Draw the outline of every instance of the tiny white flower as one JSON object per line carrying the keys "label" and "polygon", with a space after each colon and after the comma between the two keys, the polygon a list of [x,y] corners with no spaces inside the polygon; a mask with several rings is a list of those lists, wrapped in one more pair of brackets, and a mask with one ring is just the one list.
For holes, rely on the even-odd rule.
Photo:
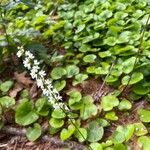
{"label": "tiny white flower", "polygon": [[29,59],[34,59],[35,58],[33,54],[29,51],[26,51],[25,54]]}
{"label": "tiny white flower", "polygon": [[34,60],[34,66],[37,66],[41,63],[36,60]]}
{"label": "tiny white flower", "polygon": [[51,80],[47,79],[45,80],[45,84],[50,85],[52,84]]}
{"label": "tiny white flower", "polygon": [[20,57],[23,55],[24,51],[20,50],[17,52],[17,56]]}
{"label": "tiny white flower", "polygon": [[31,64],[29,59],[28,58],[25,58],[24,62],[23,60],[23,63],[26,69],[27,68],[29,71],[31,68]]}
{"label": "tiny white flower", "polygon": [[62,96],[61,96],[58,94],[56,98],[58,100],[62,101]]}
{"label": "tiny white flower", "polygon": [[36,73],[32,71],[31,73],[30,71],[30,74],[32,78],[32,79],[36,79],[37,78],[37,74]]}
{"label": "tiny white flower", "polygon": [[53,88],[54,87],[50,84],[48,85],[47,86],[48,90],[50,90],[50,92]]}
{"label": "tiny white flower", "polygon": [[58,92],[54,87],[53,92],[53,93],[58,94]]}
{"label": "tiny white flower", "polygon": [[34,72],[39,72],[37,71],[41,68],[38,66],[34,66],[33,65],[32,70],[34,70]]}
{"label": "tiny white flower", "polygon": [[44,88],[43,80],[40,78],[36,80],[37,84],[38,87],[43,88]]}
{"label": "tiny white flower", "polygon": [[53,104],[53,108],[56,109],[60,109],[60,105],[58,103],[54,103],[56,104]]}
{"label": "tiny white flower", "polygon": [[42,77],[46,76],[46,74],[44,70],[40,70],[42,71],[39,71],[39,75]]}

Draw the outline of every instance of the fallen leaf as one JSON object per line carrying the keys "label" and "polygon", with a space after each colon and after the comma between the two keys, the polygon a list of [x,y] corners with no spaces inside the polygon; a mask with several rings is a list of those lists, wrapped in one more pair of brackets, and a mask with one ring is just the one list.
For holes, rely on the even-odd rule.
{"label": "fallen leaf", "polygon": [[21,73],[15,72],[14,75],[15,79],[20,83],[21,83],[26,86],[28,87],[30,84],[33,84],[33,82],[30,77],[26,77],[25,74],[26,76],[26,72]]}
{"label": "fallen leaf", "polygon": [[13,89],[11,91],[10,89],[9,96],[15,98],[17,96],[18,92],[19,92],[23,89],[23,85],[19,83],[16,83]]}
{"label": "fallen leaf", "polygon": [[35,81],[31,88],[29,92],[29,94],[32,99],[35,98],[38,94],[39,93],[37,87],[37,86]]}

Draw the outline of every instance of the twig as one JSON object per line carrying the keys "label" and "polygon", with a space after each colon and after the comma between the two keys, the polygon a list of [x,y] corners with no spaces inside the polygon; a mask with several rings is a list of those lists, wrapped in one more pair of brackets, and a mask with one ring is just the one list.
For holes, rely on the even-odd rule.
{"label": "twig", "polygon": [[[55,137],[51,137],[50,135],[46,135],[46,134],[42,136],[41,139],[41,140],[45,142],[49,142],[53,144],[53,145],[57,145],[58,147],[58,145],[62,147],[67,147],[71,149],[81,150],[86,149],[86,146],[85,146],[81,144],[76,143],[78,142],[73,141],[63,142],[57,138]],[[0,131],[2,133],[11,135],[15,135],[25,137],[26,135],[26,129],[22,128],[22,129],[9,126],[4,126]]]}

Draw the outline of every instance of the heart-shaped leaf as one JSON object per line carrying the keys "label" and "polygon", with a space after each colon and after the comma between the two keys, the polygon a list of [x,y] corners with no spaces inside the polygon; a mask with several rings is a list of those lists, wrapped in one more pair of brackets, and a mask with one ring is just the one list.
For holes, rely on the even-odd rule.
{"label": "heart-shaped leaf", "polygon": [[62,111],[64,110],[59,109],[55,109],[54,111],[53,109],[52,116],[53,118],[60,119],[65,118],[66,114]]}
{"label": "heart-shaped leaf", "polygon": [[70,78],[78,74],[79,72],[79,68],[77,66],[73,65],[68,65],[66,68],[67,73],[67,77]]}
{"label": "heart-shaped leaf", "polygon": [[123,72],[127,74],[131,72],[133,69],[135,64],[136,58],[137,57],[132,57],[128,59],[123,62]]}
{"label": "heart-shaped leaf", "polygon": [[47,116],[50,110],[50,107],[47,102],[46,98],[40,98],[36,101],[35,105],[38,113],[39,114],[42,116]]}
{"label": "heart-shaped leaf", "polygon": [[138,113],[140,117],[140,119],[142,122],[149,123],[150,121],[150,111],[145,109],[140,109],[139,108]]}
{"label": "heart-shaped leaf", "polygon": [[87,130],[88,136],[87,135],[87,140],[90,142],[96,142],[102,139],[104,132],[104,131],[103,127],[99,126],[99,124],[95,121],[93,121],[89,123]]}
{"label": "heart-shaped leaf", "polygon": [[73,125],[69,125],[68,128],[69,129],[62,129],[61,134],[60,132],[60,137],[62,141],[67,140],[75,131],[75,127]]}
{"label": "heart-shaped leaf", "polygon": [[102,97],[101,103],[101,107],[102,107],[104,111],[109,111],[113,109],[113,107],[118,106],[119,105],[119,101],[117,97],[113,95],[109,95]]}
{"label": "heart-shaped leaf", "polygon": [[143,123],[134,123],[135,129],[135,135],[138,136],[142,136],[148,133],[147,129],[144,125]]}
{"label": "heart-shaped leaf", "polygon": [[12,86],[13,86],[14,82],[10,80],[6,81],[0,84],[0,90],[3,92],[8,92]]}
{"label": "heart-shaped leaf", "polygon": [[40,137],[42,133],[41,126],[37,123],[36,123],[32,126],[34,127],[29,127],[26,132],[26,134],[27,138],[31,141],[35,141],[36,140]]}
{"label": "heart-shaped leaf", "polygon": [[60,128],[64,125],[64,121],[60,119],[51,118],[49,121],[49,124],[54,128]]}
{"label": "heart-shaped leaf", "polygon": [[[127,85],[129,82],[129,86],[130,85],[134,84],[140,81],[144,78],[143,74],[139,72],[136,72],[132,74],[131,77],[128,75],[124,77],[123,76],[122,83],[123,85]],[[130,78],[131,78],[131,79],[130,80]]]}
{"label": "heart-shaped leaf", "polygon": [[60,80],[62,81],[55,81],[54,86],[54,87],[57,91],[61,91],[66,85],[66,81],[64,80]]}
{"label": "heart-shaped leaf", "polygon": [[86,129],[82,128],[80,128],[74,132],[75,137],[77,138],[79,142],[84,142],[85,141],[87,137],[87,133]]}
{"label": "heart-shaped leaf", "polygon": [[125,99],[123,99],[119,104],[118,109],[122,111],[123,110],[130,110],[132,106],[131,102]]}
{"label": "heart-shaped leaf", "polygon": [[138,143],[141,148],[142,146],[142,150],[149,150],[150,146],[150,138],[146,136],[142,136],[138,138]]}
{"label": "heart-shaped leaf", "polygon": [[81,83],[88,78],[88,75],[86,74],[80,74],[82,73],[79,74],[75,76],[75,80],[73,82],[73,86],[77,85],[77,84]]}
{"label": "heart-shaped leaf", "polygon": [[39,117],[34,110],[32,106],[32,103],[26,99],[24,100],[22,100],[20,104],[17,106],[15,116],[15,120],[17,124],[22,125],[24,126],[29,125],[36,121]]}
{"label": "heart-shaped leaf", "polygon": [[2,97],[0,99],[0,103],[3,108],[9,108],[14,105],[15,105],[15,99],[11,97],[7,96]]}
{"label": "heart-shaped leaf", "polygon": [[89,54],[85,56],[84,55],[83,61],[87,63],[92,63],[96,61],[94,60],[98,57],[97,56],[93,54]]}
{"label": "heart-shaped leaf", "polygon": [[91,143],[90,146],[92,149],[93,150],[103,150],[103,148],[101,144],[97,143]]}
{"label": "heart-shaped leaf", "polygon": [[65,69],[61,67],[56,67],[52,70],[51,75],[52,79],[56,80],[62,78],[62,76],[66,74],[67,73]]}

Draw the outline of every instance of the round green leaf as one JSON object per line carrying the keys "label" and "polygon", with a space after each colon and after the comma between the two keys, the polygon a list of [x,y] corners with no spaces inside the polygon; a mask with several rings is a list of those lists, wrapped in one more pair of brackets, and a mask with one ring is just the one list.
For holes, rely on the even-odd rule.
{"label": "round green leaf", "polygon": [[77,84],[81,83],[88,78],[88,75],[86,74],[80,74],[82,73],[79,74],[75,76],[75,80],[73,82],[73,86],[77,85]]}
{"label": "round green leaf", "polygon": [[115,144],[114,146],[114,150],[127,150],[126,146],[122,144]]}
{"label": "round green leaf", "polygon": [[119,119],[117,118],[119,117],[117,117],[115,112],[109,112],[105,114],[105,118],[110,120],[114,120],[114,121]]}
{"label": "round green leaf", "polygon": [[36,121],[39,117],[35,112],[33,109],[32,104],[30,101],[26,100],[22,101],[21,102],[18,106],[17,105],[15,116],[15,120],[17,124],[22,125],[24,126],[29,125]]}
{"label": "round green leaf", "polygon": [[133,88],[133,92],[139,95],[144,95],[148,94],[150,90],[149,87],[140,86],[142,85],[140,83],[139,85],[135,85]]}
{"label": "round green leaf", "polygon": [[87,140],[90,142],[96,142],[102,139],[104,132],[104,131],[103,127],[99,126],[99,124],[95,121],[91,121],[93,122],[90,122],[87,129],[87,135],[88,133],[87,138]]}
{"label": "round green leaf", "polygon": [[97,143],[91,143],[90,146],[92,149],[93,150],[103,150],[103,148],[101,144]]}
{"label": "round green leaf", "polygon": [[118,106],[119,105],[119,101],[117,97],[113,95],[109,95],[102,97],[101,103],[101,107],[102,107],[104,111],[109,111],[113,109],[113,107]]}
{"label": "round green leaf", "polygon": [[8,92],[12,86],[13,86],[14,82],[10,80],[6,81],[0,84],[0,90],[3,92]]}
{"label": "round green leaf", "polygon": [[123,65],[123,72],[127,74],[131,72],[133,69],[135,64],[136,58],[137,57],[132,57],[124,61],[122,65]]}
{"label": "round green leaf", "polygon": [[60,81],[55,81],[54,86],[54,87],[57,91],[61,91],[66,85],[66,81],[64,80]]}
{"label": "round green leaf", "polygon": [[55,109],[52,113],[52,117],[56,119],[60,119],[65,118],[66,114],[62,111],[64,110],[59,109]]}
{"label": "round green leaf", "polygon": [[68,65],[66,68],[67,74],[68,79],[69,78],[73,77],[73,76],[78,74],[79,72],[79,68],[77,66],[73,65]]}
{"label": "round green leaf", "polygon": [[78,91],[74,89],[70,91],[66,94],[70,96],[69,103],[69,105],[71,105],[75,103],[80,101],[82,97],[81,93]]}
{"label": "round green leaf", "polygon": [[8,92],[12,86],[13,86],[14,82],[10,80],[6,81],[0,84],[0,90],[3,92]]}
{"label": "round green leaf", "polygon": [[[85,141],[87,137],[87,133],[86,129],[82,128],[80,128],[74,132],[75,137],[77,138],[79,142],[84,142]],[[82,134],[82,135],[81,136],[81,134]]]}
{"label": "round green leaf", "polygon": [[106,44],[110,46],[114,46],[117,42],[117,38],[113,37],[109,37],[105,39],[104,42]]}
{"label": "round green leaf", "polygon": [[139,72],[136,72],[131,75],[131,80],[129,75],[128,75],[124,77],[123,76],[122,83],[123,85],[127,85],[129,81],[129,85],[135,84],[136,83],[140,81],[144,78],[143,74]]}
{"label": "round green leaf", "polygon": [[60,119],[51,118],[49,121],[49,124],[54,128],[60,128],[64,125],[64,121]]}
{"label": "round green leaf", "polygon": [[92,63],[96,61],[94,60],[98,57],[97,56],[93,54],[89,54],[85,56],[84,55],[83,61],[87,63]]}
{"label": "round green leaf", "polygon": [[139,116],[140,114],[140,119],[142,122],[149,123],[150,121],[150,111],[145,109],[142,109],[138,110],[138,112]]}
{"label": "round green leaf", "polygon": [[42,116],[47,116],[50,110],[50,107],[47,103],[47,102],[46,98],[40,98],[36,101],[35,106],[36,107],[38,114],[40,114]]}
{"label": "round green leaf", "polygon": [[144,135],[148,133],[147,129],[144,125],[143,123],[136,123],[134,124],[135,128],[135,134],[136,136],[140,136]]}
{"label": "round green leaf", "polygon": [[15,105],[15,99],[11,97],[7,96],[2,97],[0,98],[0,102],[1,106],[5,108],[9,108],[14,105]]}
{"label": "round green leaf", "polygon": [[118,109],[122,111],[123,110],[130,110],[132,106],[131,102],[125,99],[123,99],[119,104]]}
{"label": "round green leaf", "polygon": [[56,67],[52,70],[51,75],[52,79],[56,80],[62,78],[62,76],[66,74],[66,70],[64,68],[60,67]]}
{"label": "round green leaf", "polygon": [[93,100],[91,96],[86,96],[82,98],[82,107],[80,109],[80,115],[83,120],[84,118],[84,120],[96,115],[97,113],[97,108],[95,104],[93,104]]}
{"label": "round green leaf", "polygon": [[26,132],[26,134],[27,138],[31,141],[35,141],[36,140],[40,137],[42,132],[41,127],[38,123],[35,123],[33,127],[29,127]]}
{"label": "round green leaf", "polygon": [[73,125],[69,125],[68,128],[69,129],[62,129],[61,134],[60,132],[60,137],[62,141],[67,140],[75,131],[75,127]]}
{"label": "round green leaf", "polygon": [[150,146],[150,138],[146,136],[142,136],[138,138],[138,143],[141,148],[142,146],[142,150],[149,150]]}

